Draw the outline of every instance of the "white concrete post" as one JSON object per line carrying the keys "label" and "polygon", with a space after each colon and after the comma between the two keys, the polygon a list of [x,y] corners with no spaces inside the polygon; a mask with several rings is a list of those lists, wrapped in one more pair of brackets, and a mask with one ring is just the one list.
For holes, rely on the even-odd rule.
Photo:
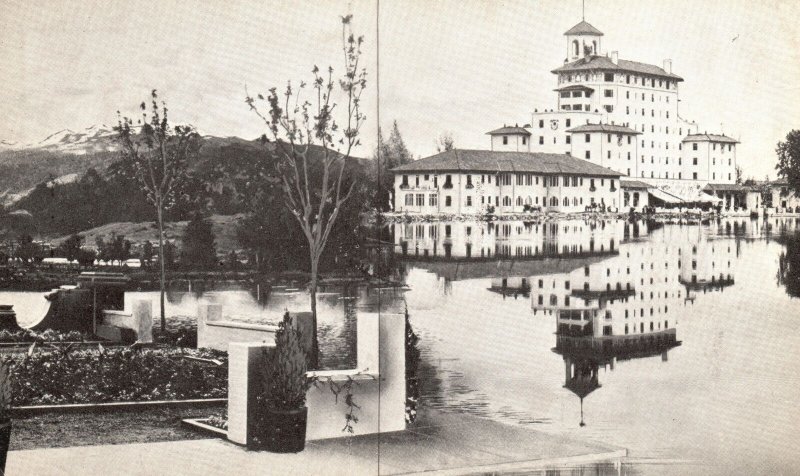
{"label": "white concrete post", "polygon": [[380,338],[378,350],[380,357],[380,432],[400,431],[405,429],[405,410],[406,390],[405,371],[406,367],[405,356],[405,315],[400,313],[381,313],[379,323]]}
{"label": "white concrete post", "polygon": [[152,310],[152,300],[136,300],[133,304],[133,309],[134,325],[136,326],[137,334],[137,341],[140,343],[152,343],[153,341],[152,329],[153,325]]}
{"label": "white concrete post", "polygon": [[266,356],[275,349],[275,343],[251,342],[236,342],[229,344],[228,351],[229,358],[228,395],[228,439],[236,443],[244,445],[248,444],[253,436],[254,415],[258,396],[261,391],[266,370]]}
{"label": "white concrete post", "polygon": [[379,372],[378,364],[379,360],[379,325],[380,315],[376,313],[359,312],[357,323],[356,335],[357,345],[357,366],[356,370],[360,371],[369,370],[369,373],[375,373]]}
{"label": "white concrete post", "polygon": [[222,304],[205,303],[199,305],[198,314],[198,327],[197,332],[198,348],[210,347],[207,336],[207,323],[210,321],[217,321],[221,319],[222,313]]}

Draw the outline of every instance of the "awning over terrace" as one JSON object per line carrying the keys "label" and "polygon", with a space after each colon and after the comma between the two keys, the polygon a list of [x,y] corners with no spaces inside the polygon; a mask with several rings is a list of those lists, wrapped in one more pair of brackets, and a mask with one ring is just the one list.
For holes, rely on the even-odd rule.
{"label": "awning over terrace", "polygon": [[663,202],[667,204],[679,204],[684,203],[684,200],[676,196],[661,190],[657,188],[652,188],[647,191],[652,197]]}

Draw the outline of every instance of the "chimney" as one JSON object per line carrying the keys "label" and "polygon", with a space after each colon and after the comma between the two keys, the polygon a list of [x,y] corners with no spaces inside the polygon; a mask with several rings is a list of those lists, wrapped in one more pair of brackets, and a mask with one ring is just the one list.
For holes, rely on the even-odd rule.
{"label": "chimney", "polygon": [[671,74],[672,72],[672,63],[671,59],[665,59],[663,63],[663,68],[665,71],[666,72]]}
{"label": "chimney", "polygon": [[612,51],[611,54],[611,60],[613,64],[617,65],[618,63],[618,51]]}

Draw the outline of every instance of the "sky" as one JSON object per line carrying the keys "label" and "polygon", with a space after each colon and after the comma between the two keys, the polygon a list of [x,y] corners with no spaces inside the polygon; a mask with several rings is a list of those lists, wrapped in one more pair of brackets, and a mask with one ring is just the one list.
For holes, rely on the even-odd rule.
{"label": "sky", "polygon": [[[581,20],[581,0],[478,1],[382,0],[379,10],[376,1],[186,1],[0,0],[0,108],[0,139],[29,144],[64,128],[79,130],[97,124],[115,125],[117,110],[135,115],[137,106],[155,87],[167,102],[175,122],[194,124],[203,134],[252,138],[264,132],[258,119],[244,104],[245,90],[253,94],[309,78],[312,66],[342,68],[340,15],[354,14],[353,31],[365,35],[364,60],[369,82],[363,105],[367,120],[362,132],[363,144],[354,154],[369,157],[375,145],[378,121],[386,130],[395,119],[408,147],[416,157],[436,153],[436,138],[449,131],[460,148],[489,148],[487,132],[506,123],[529,123],[532,110],[556,107],[556,78],[550,71],[562,64],[566,49],[565,31]],[[585,19],[604,33],[603,50],[618,51],[620,58],[660,65],[666,57],[672,59],[674,72],[686,79],[679,87],[681,116],[699,123],[701,131],[722,132],[741,141],[737,158],[746,176],[774,175],[775,144],[800,123],[800,25],[800,1],[586,0]]]}

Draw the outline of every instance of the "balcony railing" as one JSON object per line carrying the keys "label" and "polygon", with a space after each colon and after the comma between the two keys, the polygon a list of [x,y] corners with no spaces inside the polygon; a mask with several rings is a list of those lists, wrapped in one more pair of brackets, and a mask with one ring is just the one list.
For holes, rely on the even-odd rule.
{"label": "balcony railing", "polygon": [[404,184],[402,184],[398,187],[402,190],[405,190],[410,188],[410,185],[406,183]]}
{"label": "balcony railing", "polygon": [[595,192],[597,190],[595,186],[591,186],[589,190],[591,192]]}
{"label": "balcony railing", "polygon": [[443,186],[444,189],[452,189],[453,187],[452,183],[448,183],[450,182],[446,183]]}
{"label": "balcony railing", "polygon": [[465,187],[467,189],[473,189],[474,187],[475,186],[471,183],[467,183]]}

